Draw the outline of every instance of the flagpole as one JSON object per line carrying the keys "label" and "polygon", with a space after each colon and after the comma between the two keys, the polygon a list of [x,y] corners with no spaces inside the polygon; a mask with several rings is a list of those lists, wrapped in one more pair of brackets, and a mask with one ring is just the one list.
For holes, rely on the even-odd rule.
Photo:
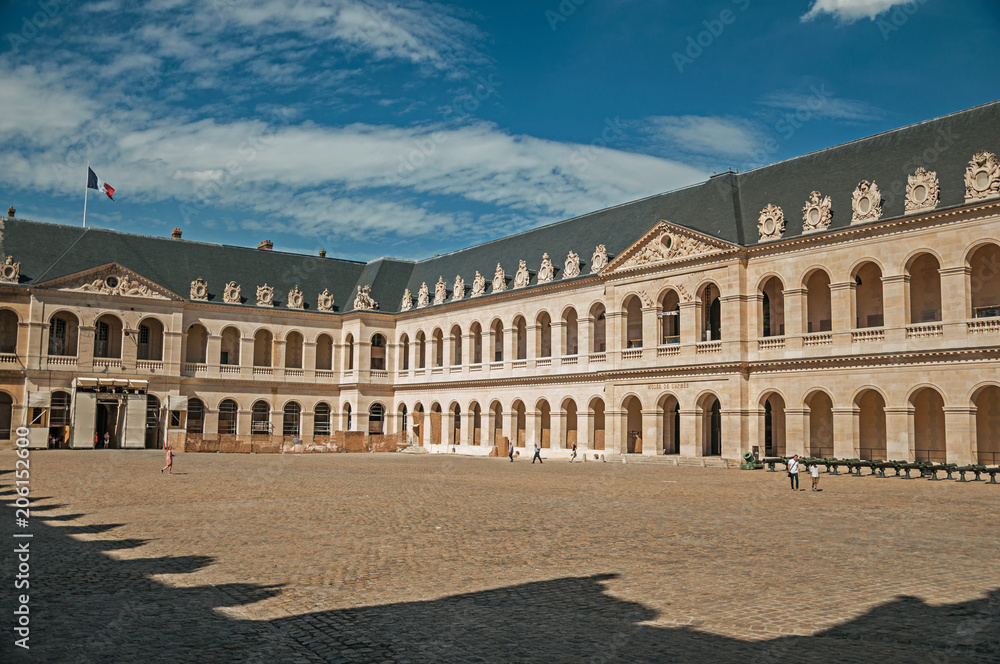
{"label": "flagpole", "polygon": [[85,186],[85,200],[83,216],[83,227],[86,228],[86,221],[87,199],[89,187],[89,181],[90,163],[88,159],[88,167],[87,180]]}

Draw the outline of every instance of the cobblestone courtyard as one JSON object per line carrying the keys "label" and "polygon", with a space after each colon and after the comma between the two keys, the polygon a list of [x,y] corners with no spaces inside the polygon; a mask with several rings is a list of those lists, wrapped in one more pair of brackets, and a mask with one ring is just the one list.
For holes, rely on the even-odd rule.
{"label": "cobblestone courtyard", "polygon": [[[4,661],[50,662],[969,662],[1000,662],[1000,485],[823,475],[821,493],[789,491],[784,474],[643,464],[546,462],[419,455],[178,455],[173,476],[161,475],[162,452],[38,451],[31,454],[31,650],[12,647],[14,554],[4,546]],[[12,503],[14,453],[3,450],[0,483],[5,503]],[[5,542],[12,543],[13,508],[2,519]]]}

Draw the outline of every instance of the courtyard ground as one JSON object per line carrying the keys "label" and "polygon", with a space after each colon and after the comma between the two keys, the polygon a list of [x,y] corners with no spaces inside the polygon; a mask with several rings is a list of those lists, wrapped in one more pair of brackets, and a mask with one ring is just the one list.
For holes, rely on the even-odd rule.
{"label": "courtyard ground", "polygon": [[[1000,662],[1000,485],[823,475],[820,492],[791,492],[784,473],[595,462],[578,463],[400,454],[248,455],[180,454],[172,476],[161,475],[162,451],[32,451],[30,524],[20,529],[12,507],[2,511],[3,662],[639,662]],[[30,651],[14,647],[15,572],[14,533],[30,533]],[[0,498],[12,506],[14,452],[0,451]]]}

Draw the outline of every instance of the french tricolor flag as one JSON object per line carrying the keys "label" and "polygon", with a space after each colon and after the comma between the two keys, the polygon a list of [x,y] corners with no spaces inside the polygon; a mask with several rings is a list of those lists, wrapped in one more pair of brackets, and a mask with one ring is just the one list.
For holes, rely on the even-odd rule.
{"label": "french tricolor flag", "polygon": [[88,167],[88,179],[87,188],[103,191],[112,201],[115,189],[99,178],[93,170]]}

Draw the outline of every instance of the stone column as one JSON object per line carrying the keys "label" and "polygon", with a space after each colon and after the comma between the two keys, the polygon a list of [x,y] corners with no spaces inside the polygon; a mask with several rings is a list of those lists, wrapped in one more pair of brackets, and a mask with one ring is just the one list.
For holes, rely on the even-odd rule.
{"label": "stone column", "polygon": [[[254,339],[251,337],[241,337],[240,342],[240,374],[241,378],[248,380],[252,379],[253,374],[254,356]],[[249,434],[249,424],[246,432]]]}
{"label": "stone column", "polygon": [[606,338],[607,360],[608,368],[617,368],[621,363],[621,352],[625,347],[626,343],[621,328],[625,319],[621,311],[606,310]]}
{"label": "stone column", "polygon": [[909,305],[909,275],[905,274],[883,276],[882,280],[883,292],[883,313],[886,343],[902,344],[905,340],[905,328],[907,324]]}
{"label": "stone column", "polygon": [[204,411],[203,436],[212,435],[216,435],[218,431],[219,413],[218,408],[210,408],[206,406]]}
{"label": "stone column", "polygon": [[[660,427],[662,417],[659,408],[653,409],[644,409],[641,411],[642,431],[642,454],[652,456],[663,455],[662,434]],[[644,339],[646,338],[644,330]]]}
{"label": "stone column", "polygon": [[206,363],[208,366],[209,374],[215,377],[220,376],[221,340],[221,335],[209,334],[206,349]]}
{"label": "stone column", "polygon": [[[252,418],[252,409],[242,409],[237,411],[237,420],[236,435],[244,439],[248,439],[251,434]],[[167,403],[165,399],[163,403]]]}
{"label": "stone column", "polygon": [[656,358],[656,348],[659,344],[661,339],[660,327],[658,317],[658,306],[654,303],[651,305],[641,307],[642,336],[642,342],[644,350],[644,359]]}
{"label": "stone column", "polygon": [[785,345],[786,351],[792,350],[799,351],[803,346],[802,336],[806,334],[807,326],[806,316],[807,312],[807,290],[802,287],[783,290],[784,307]]}
{"label": "stone column", "polygon": [[315,381],[316,353],[317,345],[315,340],[303,342],[303,358],[302,358],[304,377],[307,381]]}
{"label": "stone column", "polygon": [[567,415],[562,409],[552,409],[550,412],[550,449],[566,449],[565,438]]}
{"label": "stone column", "polygon": [[555,358],[567,355],[566,340],[565,341],[566,329],[566,325],[564,321],[560,319],[551,321],[550,333],[551,335],[551,357]]}
{"label": "stone column", "polygon": [[314,442],[314,435],[315,413],[311,410],[305,411],[305,410],[300,413],[300,437],[306,444]]}
{"label": "stone column", "polygon": [[859,444],[856,435],[856,425],[860,417],[860,409],[855,406],[848,407],[836,407],[832,408],[834,457],[839,458],[858,458],[859,452]]}
{"label": "stone column", "polygon": [[[593,351],[594,336],[593,333],[594,318],[589,316],[578,318],[578,370],[581,372],[586,372],[589,366],[589,356]],[[578,448],[582,448],[578,442]]]}
{"label": "stone column", "polygon": [[976,408],[964,407],[945,407],[946,455],[947,462],[960,465],[969,465],[977,462],[975,451],[976,447],[974,441]]}
{"label": "stone column", "polygon": [[471,411],[466,411],[464,409],[460,416],[461,420],[461,428],[459,444],[470,445],[474,445],[474,413]]}
{"label": "stone column", "polygon": [[887,458],[893,460],[901,460],[912,462],[915,457],[914,434],[914,409],[911,407],[891,408],[887,406],[884,410],[886,422],[886,450]]}
{"label": "stone column", "polygon": [[856,286],[854,281],[830,283],[831,299],[831,306],[833,342],[835,347],[851,347],[851,331],[856,327],[854,299],[854,293]]}
{"label": "stone column", "polygon": [[594,417],[585,403],[582,408],[578,408],[577,417],[577,439],[578,451],[580,454],[593,448],[592,442],[594,423]]}
{"label": "stone column", "polygon": [[621,454],[626,452],[627,448],[627,443],[626,439],[627,431],[627,411],[623,409],[608,409],[606,406],[605,415],[605,451],[610,454]]}
{"label": "stone column", "polygon": [[703,414],[701,409],[685,410],[681,409],[680,416],[681,435],[680,440],[680,456],[692,458],[703,456]]}
{"label": "stone column", "polygon": [[516,328],[510,327],[505,327],[503,335],[503,357],[505,368],[509,368],[516,357]]}
{"label": "stone column", "polygon": [[538,411],[531,409],[526,409],[525,428],[526,433],[525,440],[525,444],[530,453],[533,454],[533,448],[536,443],[540,445],[541,441],[540,431],[541,415]]}
{"label": "stone column", "polygon": [[785,408],[785,455],[790,456],[797,454],[804,456],[809,446],[809,410],[804,408]]}
{"label": "stone column", "polygon": [[695,343],[700,340],[698,321],[701,314],[700,301],[696,299],[679,302],[680,328],[680,354],[686,363],[693,362],[695,357]]}
{"label": "stone column", "polygon": [[971,267],[967,265],[958,265],[940,269],[942,300],[942,314],[943,330],[945,339],[963,340],[967,338],[966,320],[972,316],[970,287]]}
{"label": "stone column", "polygon": [[540,333],[541,327],[536,323],[526,324],[526,349],[525,358],[528,362],[528,367],[533,369],[535,361],[539,355]]}

